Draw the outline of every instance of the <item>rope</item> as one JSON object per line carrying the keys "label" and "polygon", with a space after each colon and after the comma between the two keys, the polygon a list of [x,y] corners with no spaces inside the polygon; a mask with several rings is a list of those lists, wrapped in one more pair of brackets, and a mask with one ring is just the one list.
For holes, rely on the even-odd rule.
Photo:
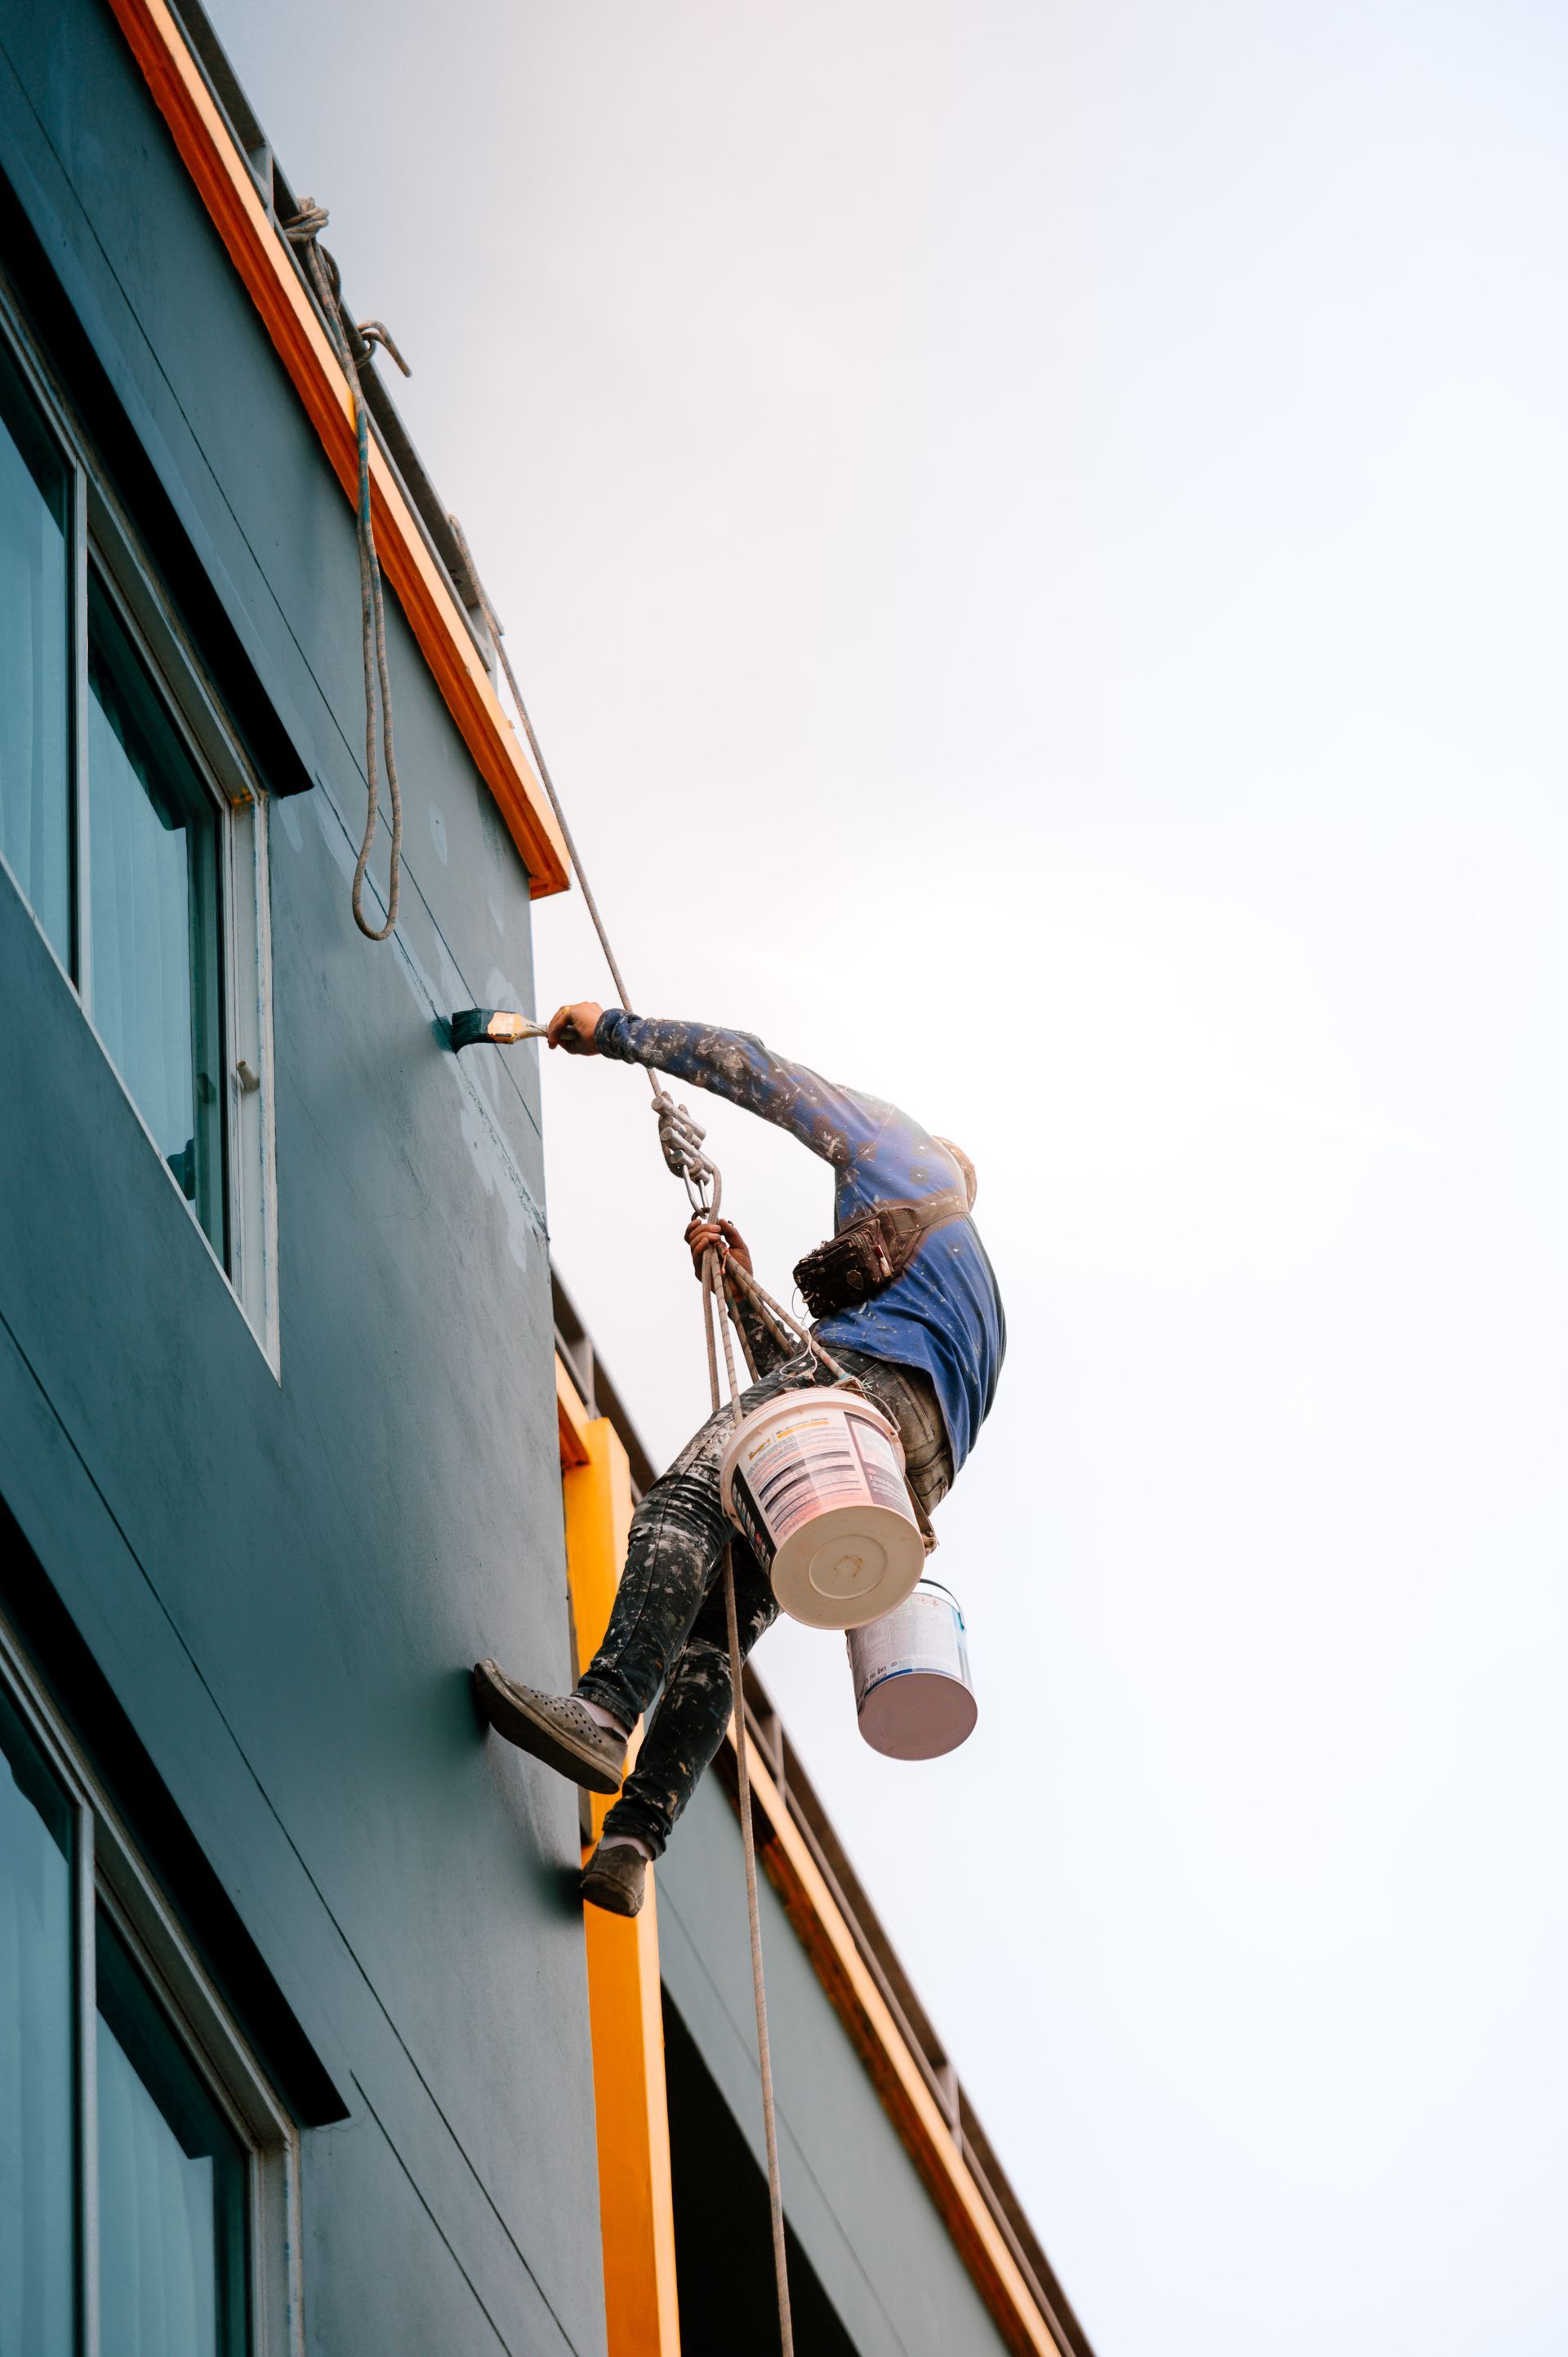
{"label": "rope", "polygon": [[[738,1811],[742,1836],[773,2250],[779,2312],[781,2357],[793,2357],[793,2334],[766,1997],[744,1694],[744,1663],[740,1645],[731,1546],[725,1545],[722,1566],[735,1725]],[[738,1415],[739,1393],[719,1253],[711,1245],[703,1254],[703,1313],[713,1412],[718,1414],[721,1403],[714,1329],[715,1318],[723,1336],[732,1412]]]}
{"label": "rope", "polygon": [[[321,310],[328,336],[349,383],[355,420],[358,468],[356,528],[360,588],[362,662],[366,709],[367,816],[351,886],[351,908],[356,925],[371,942],[385,941],[395,928],[400,902],[403,823],[402,798],[394,749],[392,694],[386,647],[382,576],[373,534],[369,417],[359,372],[380,343],[406,375],[411,372],[388,331],[379,320],[354,326],[343,310],[338,266],[317,241],[329,218],[327,210],[306,198],[298,213],[281,227],[298,253]],[[387,917],[379,930],[367,921],[362,906],[363,888],[377,827],[382,749],[391,808],[391,841]]]}
{"label": "rope", "polygon": [[629,996],[564,810],[504,644],[504,628],[477,571],[469,546],[456,516],[449,515],[448,520],[467,567],[470,580],[489,629],[537,769],[560,830],[587,909],[623,1007],[630,1008]]}
{"label": "rope", "polygon": [[[492,638],[516,709],[618,994],[619,1005],[629,1012],[632,1001],[505,644],[505,629],[478,572],[463,528],[455,514],[447,516]],[[648,1074],[659,1131],[659,1142],[668,1168],[684,1183],[693,1211],[711,1218],[717,1215],[722,1194],[722,1172],[702,1150],[705,1132],[685,1106],[677,1104],[650,1069]]]}
{"label": "rope", "polygon": [[726,1295],[726,1306],[746,1361],[750,1379],[754,1383],[759,1379],[759,1370],[749,1336],[740,1317],[737,1304]]}
{"label": "rope", "polygon": [[734,1265],[734,1273],[740,1283],[757,1303],[766,1319],[778,1329],[780,1325],[805,1346],[832,1374],[837,1384],[859,1393],[865,1388],[827,1350],[811,1329],[767,1292],[752,1273],[737,1261]]}
{"label": "rope", "polygon": [[[731,1549],[726,1545],[722,1563],[733,1700],[738,1809],[742,1839],[780,2341],[780,2357],[793,2357],[794,2348],[764,1972],[741,1652]],[[492,636],[499,658],[622,1006],[631,1009],[628,992],[504,644],[504,629],[480,580],[461,526],[455,516],[448,518]],[[649,1071],[660,1148],[668,1168],[683,1182],[694,1212],[715,1219],[722,1196],[722,1173],[703,1149],[705,1132],[685,1107],[676,1104]],[[732,1315],[753,1375],[757,1372],[736,1313],[726,1314],[726,1295],[720,1253],[710,1245],[703,1262],[703,1321],[713,1414],[719,1413],[722,1404],[715,1323],[722,1336],[732,1412],[738,1408],[740,1393],[731,1333]],[[735,1262],[736,1272],[770,1312],[785,1321],[846,1382],[851,1380],[805,1330]]]}

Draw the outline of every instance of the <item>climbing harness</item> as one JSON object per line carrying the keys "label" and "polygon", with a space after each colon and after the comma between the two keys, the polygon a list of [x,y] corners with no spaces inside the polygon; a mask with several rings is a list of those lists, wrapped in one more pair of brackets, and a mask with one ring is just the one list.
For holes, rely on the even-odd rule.
{"label": "climbing harness", "polygon": [[[392,694],[386,647],[382,576],[372,528],[369,415],[360,373],[380,344],[405,376],[412,373],[388,330],[381,321],[352,322],[343,308],[338,266],[317,241],[330,216],[307,197],[295,216],[281,224],[286,238],[299,253],[336,353],[349,381],[355,416],[358,462],[356,523],[360,589],[362,658],[366,709],[367,815],[351,888],[351,910],[360,931],[371,942],[387,940],[396,926],[400,899],[403,823],[402,800],[394,749]],[[391,809],[391,840],[387,917],[379,930],[367,920],[362,907],[363,888],[377,826],[382,749]]]}
{"label": "climbing harness", "polygon": [[928,1234],[938,1227],[966,1216],[969,1207],[966,1190],[955,1188],[918,1200],[878,1203],[848,1221],[833,1236],[804,1255],[792,1273],[812,1315],[822,1317],[856,1305],[875,1296],[903,1273]]}

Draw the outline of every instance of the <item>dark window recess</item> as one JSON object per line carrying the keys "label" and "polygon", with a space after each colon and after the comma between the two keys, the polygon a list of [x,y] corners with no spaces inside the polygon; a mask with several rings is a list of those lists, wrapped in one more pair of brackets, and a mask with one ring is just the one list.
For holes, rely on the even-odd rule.
{"label": "dark window recess", "polygon": [[[219,1994],[301,2126],[315,2126],[343,2122],[349,2108],[311,2045],[230,1897],[150,1759],[116,1695],[62,1603],[17,1522],[0,1498],[0,1606],[21,1640],[76,1744],[121,1818],[134,1829],[136,1843]],[[0,1686],[0,1750],[6,1746],[5,1694]],[[0,1801],[5,1797],[5,1765],[0,1760]],[[7,2278],[0,2251],[0,2287]],[[0,2352],[10,2357],[9,2345],[0,2337]]]}
{"label": "dark window recess", "polygon": [[248,2243],[249,2166],[247,2150],[230,2126],[117,1934],[100,1913],[96,1930],[97,2011],[96,2060],[101,2357],[245,2357],[249,2350]]}
{"label": "dark window recess", "polygon": [[[770,2220],[766,2178],[684,2024],[666,1995],[663,2008],[682,2357],[775,2357],[779,2349]],[[857,2357],[856,2349],[786,2221],[787,2254],[796,2357]]]}
{"label": "dark window recess", "polygon": [[28,2357],[70,2357],[76,2346],[74,2171],[75,2153],[73,1814],[64,1792],[0,1691],[0,2351],[28,2352]]}
{"label": "dark window recess", "polygon": [[0,851],[63,964],[73,964],[70,746],[71,544],[72,474],[0,343]]}
{"label": "dark window recess", "polygon": [[30,328],[48,355],[59,381],[70,387],[72,405],[100,458],[119,506],[134,516],[149,561],[190,639],[199,645],[225,710],[235,723],[251,761],[274,797],[307,791],[315,780],[256,673],[253,663],[187,533],[164,484],[121,404],[102,362],[63,290],[25,210],[4,177],[0,175],[0,253]]}
{"label": "dark window recess", "polygon": [[225,1260],[224,1107],[217,812],[171,722],[152,680],[96,580],[89,600],[88,819],[91,1012],[98,1033],[220,1260]]}

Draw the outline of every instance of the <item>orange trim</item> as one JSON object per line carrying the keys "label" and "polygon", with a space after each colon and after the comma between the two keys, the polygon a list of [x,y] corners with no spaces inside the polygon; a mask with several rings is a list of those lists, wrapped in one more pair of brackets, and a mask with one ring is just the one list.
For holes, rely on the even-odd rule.
{"label": "orange trim", "polygon": [[679,2357],[680,2344],[668,2106],[665,2076],[656,1894],[650,1886],[639,1914],[628,1921],[592,1906],[584,1910],[594,2069],[606,2306],[607,2357]]}
{"label": "orange trim", "polygon": [[[748,1737],[747,1754],[760,1857],[808,1955],[1008,2347],[1018,2357],[1060,2357],[1060,2345],[1030,2292],[965,2162],[960,2148],[778,1789],[764,1755]],[[736,1747],[733,1722],[726,1738],[731,1753]]]}
{"label": "orange trim", "polygon": [[[556,1354],[555,1370],[560,1458],[563,1469],[585,1467],[590,1462],[589,1419],[572,1377],[560,1356]],[[607,1626],[607,1606],[604,1622]]]}
{"label": "orange trim", "polygon": [[[650,1869],[648,1895],[636,1919],[619,1919],[592,1906],[584,1910],[596,2126],[608,2357],[680,2357],[672,2193],[654,1877]],[[607,1628],[633,1512],[627,1452],[607,1418],[590,1419],[561,1358],[556,1364],[568,1573],[580,1672]],[[608,1803],[597,1798],[591,1803],[596,1837]]]}
{"label": "orange trim", "polygon": [[[358,498],[358,464],[352,404],[344,375],[239,150],[164,0],[110,0],[181,155],[349,500]],[[380,448],[371,442],[372,520],[381,563],[457,728],[505,820],[529,873],[532,898],[568,889],[569,866],[559,825],[499,701],[450,589],[432,558],[416,520]]]}

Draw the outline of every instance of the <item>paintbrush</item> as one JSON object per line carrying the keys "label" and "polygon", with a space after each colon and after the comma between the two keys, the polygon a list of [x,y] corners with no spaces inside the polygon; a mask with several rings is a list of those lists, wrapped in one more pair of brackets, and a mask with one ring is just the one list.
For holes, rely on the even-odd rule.
{"label": "paintbrush", "polygon": [[530,1019],[519,1013],[486,1008],[471,1008],[455,1012],[450,1018],[451,1045],[455,1051],[478,1044],[510,1045],[528,1039],[545,1039],[549,1026]]}

